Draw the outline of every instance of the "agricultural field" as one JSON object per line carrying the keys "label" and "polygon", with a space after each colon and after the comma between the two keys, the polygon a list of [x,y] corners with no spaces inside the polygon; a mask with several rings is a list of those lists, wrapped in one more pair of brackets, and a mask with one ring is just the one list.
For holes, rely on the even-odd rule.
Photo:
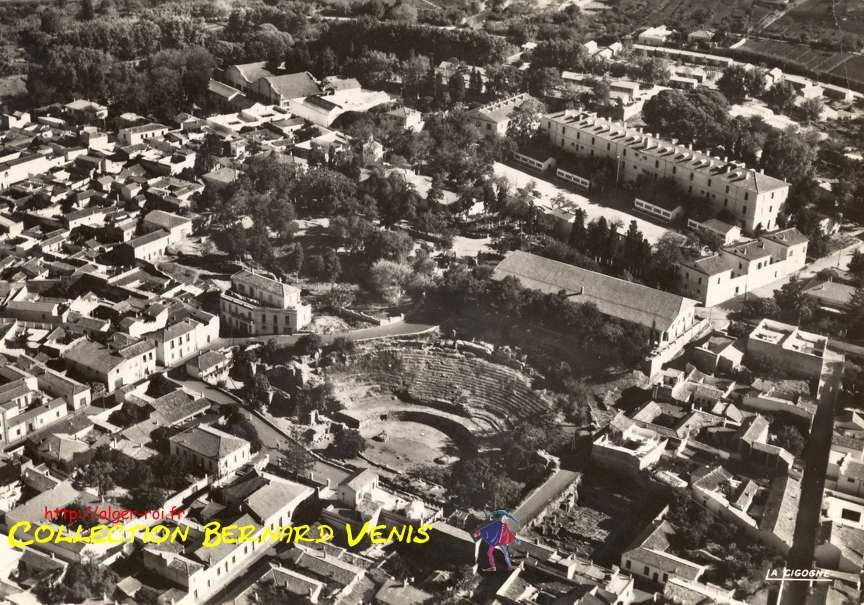
{"label": "agricultural field", "polygon": [[836,76],[858,84],[859,90],[864,86],[864,56],[860,55],[852,55],[848,60],[834,68],[830,73]]}
{"label": "agricultural field", "polygon": [[842,85],[847,81],[855,88],[864,89],[864,56],[846,52],[838,52],[813,48],[809,45],[766,39],[750,39],[739,49],[740,58],[754,62],[758,62],[760,58],[782,68],[794,68],[803,69],[820,79],[828,73],[835,78],[823,78]]}
{"label": "agricultural field", "polygon": [[760,20],[769,11],[754,4],[753,0],[731,0],[721,3],[710,3],[703,0],[607,0],[613,12],[618,19],[627,19],[634,30],[641,27],[665,24],[671,27],[681,27],[687,32],[704,27],[709,27],[731,31],[743,31]]}
{"label": "agricultural field", "polygon": [[807,0],[793,8],[785,15],[771,26],[768,31],[796,37],[805,34],[814,39],[819,39],[825,37],[835,37],[842,33],[864,36],[864,4],[858,0]]}
{"label": "agricultural field", "polygon": [[740,48],[776,60],[786,61],[815,72],[829,72],[847,60],[851,55],[847,53],[842,53],[825,50],[816,49],[804,44],[796,44],[782,41],[766,39],[750,39]]}

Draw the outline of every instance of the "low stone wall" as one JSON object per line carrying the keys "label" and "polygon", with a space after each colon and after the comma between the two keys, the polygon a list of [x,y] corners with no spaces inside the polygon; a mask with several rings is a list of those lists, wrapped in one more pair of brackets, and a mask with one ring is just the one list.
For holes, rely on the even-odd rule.
{"label": "low stone wall", "polygon": [[396,323],[400,323],[404,321],[404,314],[395,315],[382,318],[370,315],[353,309],[341,308],[336,311],[337,315],[343,317],[371,323],[376,326],[380,326],[391,325]]}
{"label": "low stone wall", "polygon": [[440,431],[450,437],[465,454],[473,456],[477,451],[476,439],[469,429],[455,421],[445,417],[418,410],[416,411],[397,411],[387,415],[389,419],[391,417],[396,420],[412,422],[427,425]]}

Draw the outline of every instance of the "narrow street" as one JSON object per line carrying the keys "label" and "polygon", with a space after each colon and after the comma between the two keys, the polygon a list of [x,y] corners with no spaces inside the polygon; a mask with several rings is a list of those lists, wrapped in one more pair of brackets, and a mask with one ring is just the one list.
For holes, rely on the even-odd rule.
{"label": "narrow street", "polygon": [[[793,545],[786,563],[790,569],[809,569],[813,562],[813,555],[821,517],[822,498],[833,431],[834,415],[834,406],[842,385],[844,361],[834,353],[835,359],[826,359],[819,385],[818,400],[818,407],[805,453],[805,466],[801,485],[802,487]],[[805,601],[808,588],[808,582],[787,582],[784,588],[781,599],[781,605],[797,605]]]}
{"label": "narrow street", "polygon": [[713,327],[718,330],[725,330],[729,324],[729,314],[734,313],[740,310],[745,299],[752,296],[763,298],[773,297],[774,291],[779,289],[790,281],[793,275],[800,280],[810,279],[823,270],[834,268],[846,271],[855,250],[864,250],[864,242],[853,244],[808,264],[798,272],[757,288],[742,295],[709,308],[697,308],[697,316],[701,318],[707,318]]}
{"label": "narrow street", "polygon": [[[321,335],[322,341],[326,344],[339,337],[346,337],[356,341],[372,340],[381,338],[418,335],[433,331],[437,326],[433,324],[406,322],[400,322],[387,325],[335,332]],[[264,343],[273,338],[278,345],[293,345],[307,333],[297,333],[288,335],[233,337],[222,337],[213,343],[213,348],[257,342]]]}

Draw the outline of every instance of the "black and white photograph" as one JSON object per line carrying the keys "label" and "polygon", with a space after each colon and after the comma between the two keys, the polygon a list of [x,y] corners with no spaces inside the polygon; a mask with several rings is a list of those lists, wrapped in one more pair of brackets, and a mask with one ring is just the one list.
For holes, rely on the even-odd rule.
{"label": "black and white photograph", "polygon": [[861,605],[864,574],[864,0],[0,0],[0,605]]}

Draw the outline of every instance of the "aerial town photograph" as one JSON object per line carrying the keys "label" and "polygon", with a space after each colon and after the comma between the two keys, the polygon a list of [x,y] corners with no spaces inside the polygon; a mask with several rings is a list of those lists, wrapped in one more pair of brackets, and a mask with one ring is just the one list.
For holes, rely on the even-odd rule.
{"label": "aerial town photograph", "polygon": [[864,573],[864,0],[0,0],[0,605],[709,605],[861,605]]}

